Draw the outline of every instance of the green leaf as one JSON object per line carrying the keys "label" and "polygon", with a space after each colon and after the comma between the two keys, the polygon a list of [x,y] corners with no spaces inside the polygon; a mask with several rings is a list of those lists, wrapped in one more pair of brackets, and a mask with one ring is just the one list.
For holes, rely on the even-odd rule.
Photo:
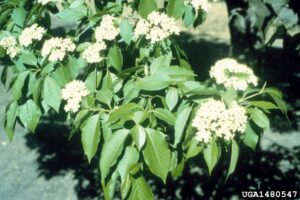
{"label": "green leaf", "polygon": [[150,170],[153,174],[159,177],[165,182],[166,182],[166,178],[169,170],[169,166],[171,162],[171,153],[168,147],[168,143],[166,142],[164,134],[158,131],[153,129],[147,128],[146,131],[147,140],[145,148],[143,152],[144,159]]}
{"label": "green leaf", "polygon": [[58,68],[52,73],[52,76],[62,88],[64,86],[68,83],[71,82],[71,78],[70,73],[68,69],[69,68],[67,68],[63,66],[62,66]]}
{"label": "green leaf", "polygon": [[234,140],[232,140],[231,149],[231,157],[230,164],[226,179],[227,180],[230,175],[234,172],[236,167],[239,155],[239,147],[236,141]]}
{"label": "green leaf", "polygon": [[59,108],[61,103],[61,90],[59,86],[56,81],[52,78],[48,76],[49,77],[46,77],[44,82],[43,89],[43,97],[48,106],[49,106],[56,110],[57,114],[59,112]]}
{"label": "green leaf", "polygon": [[139,105],[134,103],[131,103],[123,105],[116,109],[112,111],[111,115],[108,121],[110,122],[114,122],[129,115],[130,114],[134,113],[139,107]]}
{"label": "green leaf", "polygon": [[39,78],[34,84],[32,89],[32,93],[33,101],[38,105],[40,101],[41,97],[42,88],[42,84],[43,82],[41,78]]}
{"label": "green leaf", "polygon": [[98,88],[102,78],[102,72],[100,71],[92,71],[88,76],[85,81],[85,83],[87,87],[89,90],[89,91],[93,92]]}
{"label": "green leaf", "polygon": [[188,150],[186,154],[186,158],[188,159],[196,156],[203,150],[203,146],[199,144],[199,140],[198,142],[195,138],[193,138],[190,143],[189,148],[188,146]]}
{"label": "green leaf", "polygon": [[117,45],[114,45],[114,46],[110,48],[108,55],[108,60],[109,62],[117,71],[121,71],[123,64],[123,57],[121,51]]}
{"label": "green leaf", "polygon": [[151,64],[150,67],[150,71],[153,76],[157,71],[158,69],[162,68],[169,67],[171,63],[172,56],[170,54],[168,55],[161,56],[159,57],[154,59]]}
{"label": "green leaf", "polygon": [[40,118],[41,116],[41,112],[38,106],[30,99],[24,104],[19,107],[19,116],[22,123],[22,124],[32,132],[34,133],[37,126]]}
{"label": "green leaf", "polygon": [[133,177],[131,181],[132,183],[132,189],[130,193],[129,200],[153,200],[154,198],[153,194],[150,187],[148,185],[144,178],[141,175],[139,178],[133,179]]}
{"label": "green leaf", "polygon": [[113,96],[113,92],[110,89],[104,88],[100,90],[97,94],[97,100],[99,100],[101,102],[110,106]]}
{"label": "green leaf", "polygon": [[161,90],[167,87],[171,84],[171,79],[168,77],[164,75],[160,76],[161,75],[152,75],[154,76],[149,76],[144,78],[137,81],[137,87],[142,90],[151,91],[156,91]]}
{"label": "green leaf", "polygon": [[175,88],[171,87],[168,91],[166,95],[166,102],[168,107],[171,112],[177,104],[178,102],[178,90]]}
{"label": "green leaf", "polygon": [[192,24],[193,26],[193,24],[195,20],[195,16],[193,8],[191,5],[186,5],[185,8],[183,21],[186,27],[190,27]]}
{"label": "green leaf", "polygon": [[148,14],[149,14],[153,11],[156,11],[157,9],[157,7],[156,0],[140,0],[139,6],[138,9],[139,13],[143,18],[147,18]]}
{"label": "green leaf", "polygon": [[219,157],[219,152],[218,147],[215,140],[213,139],[212,138],[209,144],[208,143],[206,148],[204,148],[203,152],[204,158],[208,168],[209,172],[210,176],[211,175],[212,171],[216,165],[218,161]]}
{"label": "green leaf", "polygon": [[126,199],[127,196],[131,188],[131,184],[130,177],[128,174],[125,178],[125,180],[121,183],[121,187],[120,190],[121,188],[121,193],[122,199]]}
{"label": "green leaf", "polygon": [[257,107],[268,110],[271,109],[278,109],[278,106],[277,106],[270,102],[264,101],[250,101],[251,105]]}
{"label": "green leaf", "polygon": [[60,18],[67,22],[71,22],[75,23],[79,21],[80,19],[84,18],[87,14],[87,10],[86,6],[82,5],[77,7],[72,7],[66,8],[62,11],[57,14],[56,15]]}
{"label": "green leaf", "polygon": [[247,124],[245,133],[241,136],[242,139],[245,144],[252,149],[255,150],[258,142],[259,141],[259,137],[252,128],[250,124]]}
{"label": "green leaf", "polygon": [[29,73],[27,72],[29,71],[23,71],[25,72],[21,72],[18,76],[14,83],[13,87],[12,88],[12,95],[14,100],[18,100],[23,96],[22,93],[22,92],[26,78],[27,78]]}
{"label": "green leaf", "polygon": [[21,54],[19,59],[20,59],[22,63],[33,66],[36,66],[37,64],[37,59],[35,55],[34,56],[33,52],[25,52],[27,53],[23,53]]}
{"label": "green leaf", "polygon": [[127,45],[130,45],[131,41],[132,41],[133,31],[132,25],[126,20],[125,20],[121,22],[120,27],[120,34],[122,38]]}
{"label": "green leaf", "polygon": [[167,8],[167,13],[169,17],[175,17],[173,18],[177,19],[181,18],[184,12],[184,5],[185,7],[183,0],[169,0],[169,2]]}
{"label": "green leaf", "polygon": [[5,130],[10,141],[12,141],[14,134],[14,128],[19,107],[18,106],[17,101],[14,101],[8,105],[6,111],[4,125]]}
{"label": "green leaf", "polygon": [[268,118],[261,110],[257,109],[251,109],[250,111],[251,119],[260,127],[264,129],[266,128],[270,128],[270,123]]}
{"label": "green leaf", "polygon": [[87,119],[81,130],[82,130],[81,139],[83,146],[84,152],[87,157],[89,162],[91,162],[92,157],[93,158],[97,151],[99,142],[100,142],[100,133],[101,135],[100,128],[100,114],[95,114]]}
{"label": "green leaf", "polygon": [[145,144],[146,142],[146,132],[144,128],[145,127],[139,126],[141,125],[136,125],[133,129],[132,127],[131,134],[132,134],[132,138],[135,144],[139,151],[141,151],[141,150]]}
{"label": "green leaf", "polygon": [[23,27],[25,20],[26,16],[26,12],[24,8],[22,7],[17,7],[19,8],[15,8],[11,16],[12,19],[15,24],[19,26]]}
{"label": "green leaf", "polygon": [[175,121],[176,119],[174,115],[174,114],[169,111],[165,109],[160,108],[156,108],[158,109],[153,110],[154,115],[161,120],[169,124],[170,125],[175,125]]}
{"label": "green leaf", "polygon": [[176,120],[174,130],[175,128],[175,136],[174,145],[178,145],[178,144],[182,139],[186,125],[192,109],[191,107],[187,107],[180,113],[178,115]]}
{"label": "green leaf", "polygon": [[120,175],[122,181],[123,183],[126,179],[126,177],[129,173],[132,167],[137,164],[137,163],[139,159],[139,154],[135,147],[129,146],[128,146],[125,151],[125,153],[120,162],[118,166],[118,171]]}
{"label": "green leaf", "polygon": [[100,159],[100,167],[101,177],[102,181],[104,181],[109,173],[110,172],[110,168],[117,162],[118,158],[122,151],[125,140],[127,138],[129,131],[125,129],[121,129],[112,134],[108,140],[104,143],[101,154]]}

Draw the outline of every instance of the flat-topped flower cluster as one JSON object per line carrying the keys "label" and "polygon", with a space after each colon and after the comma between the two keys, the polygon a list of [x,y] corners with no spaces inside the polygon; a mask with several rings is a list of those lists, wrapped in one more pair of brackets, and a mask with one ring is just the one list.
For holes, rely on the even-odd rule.
{"label": "flat-topped flower cluster", "polygon": [[222,101],[218,100],[211,99],[206,102],[202,104],[198,110],[194,119],[191,125],[197,129],[196,136],[195,136],[197,140],[202,142],[207,143],[214,137],[224,138],[225,140],[229,140],[233,139],[236,133],[244,133],[246,127],[247,121],[246,110],[235,102],[229,107],[231,108],[226,108],[226,105]]}

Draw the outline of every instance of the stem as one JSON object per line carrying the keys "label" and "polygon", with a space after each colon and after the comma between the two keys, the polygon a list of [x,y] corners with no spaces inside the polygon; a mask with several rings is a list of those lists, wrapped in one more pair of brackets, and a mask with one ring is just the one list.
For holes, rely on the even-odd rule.
{"label": "stem", "polygon": [[243,96],[239,101],[240,102],[247,100],[260,95],[266,92],[265,90],[264,92],[266,85],[266,81],[265,83],[260,91],[257,93],[244,98]]}

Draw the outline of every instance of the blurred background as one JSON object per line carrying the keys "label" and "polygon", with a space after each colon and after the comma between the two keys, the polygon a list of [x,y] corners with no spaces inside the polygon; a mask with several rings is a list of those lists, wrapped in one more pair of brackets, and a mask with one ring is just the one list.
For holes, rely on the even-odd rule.
{"label": "blurred background", "polygon": [[[298,129],[300,113],[300,78],[300,58],[299,7],[297,10],[297,0],[227,0],[212,2],[206,20],[203,25],[196,29],[185,32],[177,39],[187,55],[200,80],[208,79],[208,72],[211,65],[220,58],[231,56],[247,64],[253,68],[258,76],[267,81],[268,86],[276,87],[283,91],[285,99],[288,103],[290,124],[280,112],[272,114],[272,128],[265,133],[255,151],[243,147],[235,173],[225,182],[225,175],[229,160],[224,156],[210,178],[202,156],[198,156],[187,164],[182,176],[174,180],[170,178],[165,186],[157,179],[148,180],[153,189],[157,199],[240,199],[242,190],[256,189],[267,190],[300,190],[300,133]],[[17,127],[14,142],[9,142],[4,132],[2,120],[0,126],[0,199],[7,200],[65,200],[94,200],[102,198],[98,169],[96,160],[90,166],[83,154],[79,135],[75,135],[72,139],[68,140],[70,130],[56,116],[42,120],[35,135],[30,134],[21,127]],[[10,97],[0,85],[0,116],[3,116],[5,107]]]}

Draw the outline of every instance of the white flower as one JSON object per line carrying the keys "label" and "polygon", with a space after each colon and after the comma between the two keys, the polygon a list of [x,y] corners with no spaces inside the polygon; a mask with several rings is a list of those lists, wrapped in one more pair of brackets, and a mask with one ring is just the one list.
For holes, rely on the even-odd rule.
{"label": "white flower", "polygon": [[80,107],[80,103],[83,97],[87,96],[89,93],[88,89],[86,87],[84,82],[79,80],[74,80],[66,85],[64,89],[62,89],[62,98],[67,101],[67,103],[64,108],[66,112],[76,112],[78,111]]}
{"label": "white flower", "polygon": [[43,57],[45,57],[49,56],[48,59],[50,61],[62,61],[66,54],[66,53],[74,51],[76,47],[74,43],[68,38],[62,39],[64,38],[54,37],[56,38],[52,38],[46,41],[45,42],[44,44],[41,52]]}
{"label": "white flower", "polygon": [[5,49],[8,56],[12,59],[17,55],[19,54],[20,50],[19,46],[18,48],[17,46],[17,42],[16,38],[12,36],[7,36],[9,37],[4,38],[1,40],[0,41],[0,46],[3,47],[4,51]]}
{"label": "white flower", "polygon": [[218,84],[222,84],[227,88],[233,88],[237,90],[242,90],[240,91],[246,90],[249,86],[251,84],[257,87],[258,81],[257,77],[254,74],[252,69],[247,66],[243,64],[239,64],[236,60],[230,58],[226,58],[216,62],[214,66],[211,67],[210,73],[210,77],[215,79],[216,83]]}
{"label": "white flower", "polygon": [[109,41],[113,40],[117,37],[119,33],[119,29],[116,27],[114,22],[115,18],[113,16],[109,15],[104,15],[100,24],[101,25],[97,27],[95,31],[95,37],[97,42],[104,41],[102,40],[107,40]]}
{"label": "white flower", "polygon": [[62,0],[38,0],[38,4],[39,3],[43,5],[45,5],[51,2],[57,3],[55,2],[59,2]]}
{"label": "white flower", "polygon": [[83,58],[89,63],[98,63],[100,62],[104,59],[101,55],[101,51],[105,50],[107,46],[106,45],[102,40],[101,42],[97,42],[91,45],[84,50],[83,54]]}
{"label": "white flower", "polygon": [[156,43],[160,41],[165,39],[171,35],[175,34],[178,35],[180,31],[180,30],[174,18],[166,16],[168,15],[154,11],[148,15],[147,20],[141,19],[137,22],[134,33],[134,38],[136,39],[141,36],[144,35],[146,36],[146,39],[150,40],[151,43]]}
{"label": "white flower", "polygon": [[197,129],[196,136],[195,136],[197,140],[206,143],[208,143],[213,136],[223,138],[226,140],[230,140],[234,137],[236,133],[242,133],[246,130],[247,118],[245,109],[237,104],[238,103],[233,103],[231,107],[227,109],[225,105],[222,101],[218,101],[211,98],[210,100],[202,104],[197,112],[195,117],[192,122],[192,126]]}
{"label": "white flower", "polygon": [[29,27],[24,29],[21,34],[19,38],[19,40],[20,44],[26,47],[32,44],[33,40],[37,40],[37,41],[41,40],[45,32],[45,29],[41,27],[40,28],[37,24],[33,24],[33,25]]}
{"label": "white flower", "polygon": [[207,12],[210,6],[209,5],[208,0],[185,0],[184,4],[185,3],[186,4],[190,4],[195,8],[193,9],[197,10],[201,9]]}

